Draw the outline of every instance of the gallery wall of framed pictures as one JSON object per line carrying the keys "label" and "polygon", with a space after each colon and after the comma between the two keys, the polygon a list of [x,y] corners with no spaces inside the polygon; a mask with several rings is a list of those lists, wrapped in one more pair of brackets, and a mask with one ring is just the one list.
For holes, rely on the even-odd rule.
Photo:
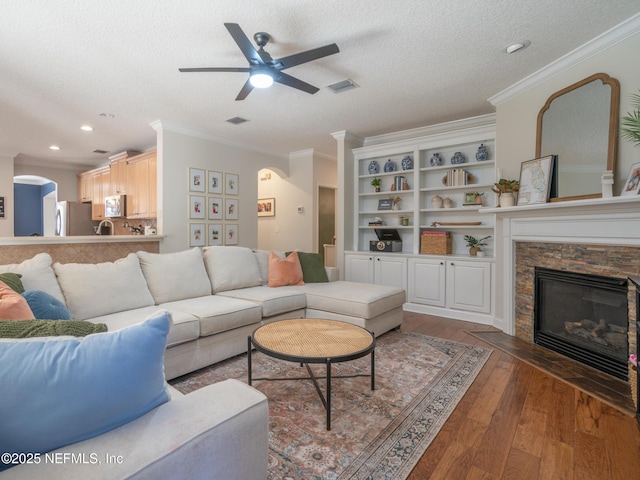
{"label": "gallery wall of framed pictures", "polygon": [[239,227],[239,174],[190,167],[188,171],[189,177],[189,194],[188,199],[189,217],[189,246],[238,245]]}

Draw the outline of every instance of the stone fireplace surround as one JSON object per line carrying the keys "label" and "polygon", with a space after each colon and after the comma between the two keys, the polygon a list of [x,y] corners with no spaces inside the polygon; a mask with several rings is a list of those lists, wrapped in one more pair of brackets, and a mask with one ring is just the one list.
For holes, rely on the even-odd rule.
{"label": "stone fireplace surround", "polygon": [[[502,319],[496,319],[496,324],[506,332],[529,342],[533,342],[534,267],[539,266],[561,270],[623,278],[640,275],[640,196],[593,199],[504,208],[490,209],[497,217],[496,226],[500,241],[497,251],[501,253],[498,259],[498,290],[502,292]],[[629,352],[636,352],[635,301],[635,289],[630,286],[628,294],[629,310]]]}

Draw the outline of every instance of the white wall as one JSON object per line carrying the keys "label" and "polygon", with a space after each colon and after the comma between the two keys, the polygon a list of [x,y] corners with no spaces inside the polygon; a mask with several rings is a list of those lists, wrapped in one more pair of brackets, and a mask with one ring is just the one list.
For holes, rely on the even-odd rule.
{"label": "white wall", "polygon": [[4,156],[0,155],[0,196],[5,198],[5,217],[0,219],[0,237],[10,237],[14,236],[13,198],[13,194],[14,160],[13,156]]}

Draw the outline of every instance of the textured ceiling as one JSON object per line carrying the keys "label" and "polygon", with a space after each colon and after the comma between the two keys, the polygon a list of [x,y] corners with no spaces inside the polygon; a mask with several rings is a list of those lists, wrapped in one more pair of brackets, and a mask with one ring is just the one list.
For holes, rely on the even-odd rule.
{"label": "textured ceiling", "polygon": [[[537,0],[533,1],[479,0],[372,0],[362,1],[256,0],[127,0],[4,0],[0,7],[0,155],[85,165],[103,164],[109,155],[127,149],[145,149],[155,144],[155,132],[149,124],[160,119],[278,155],[311,148],[335,156],[333,132],[347,130],[363,137],[494,112],[487,99],[640,11],[639,0]],[[336,42],[341,52],[291,69],[286,72],[321,89],[313,96],[278,84],[267,90],[255,90],[242,102],[233,101],[247,78],[244,73],[179,73],[178,67],[246,66],[246,61],[224,26],[225,21],[239,24],[251,40],[256,31],[267,31],[273,37],[266,49],[274,58]],[[361,87],[336,95],[325,86],[350,77]],[[511,56],[503,52],[508,43],[530,40],[531,46]],[[237,115],[250,121],[239,126],[224,121]],[[80,132],[81,124],[93,125],[94,133]],[[58,153],[47,149],[52,143],[62,146]],[[110,152],[102,155],[90,153],[97,148]],[[116,118],[103,118],[99,113],[112,113]]]}

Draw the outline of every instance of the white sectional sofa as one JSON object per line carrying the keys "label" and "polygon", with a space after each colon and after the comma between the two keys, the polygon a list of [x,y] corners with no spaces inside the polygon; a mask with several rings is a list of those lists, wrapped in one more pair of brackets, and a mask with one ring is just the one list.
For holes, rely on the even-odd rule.
{"label": "white sectional sofa", "polygon": [[[269,288],[269,252],[239,247],[208,247],[163,254],[139,252],[113,262],[94,264],[52,264],[50,255],[42,253],[20,264],[0,266],[0,272],[20,273],[26,290],[41,290],[63,302],[75,319],[107,324],[109,333],[140,324],[160,309],[170,312],[172,321],[164,354],[164,376],[168,380],[245,352],[248,337],[260,324],[282,319],[311,317],[346,321],[370,329],[376,336],[401,325],[405,291],[399,288],[339,281]],[[244,383],[226,381],[183,396],[173,389],[170,400],[131,422],[93,438],[61,448],[59,452],[131,452],[130,462],[96,470],[94,465],[20,465],[0,474],[12,478],[53,478],[200,478],[250,479],[265,478],[267,465],[268,410],[265,396]],[[329,271],[329,278],[335,281],[335,271]]]}

